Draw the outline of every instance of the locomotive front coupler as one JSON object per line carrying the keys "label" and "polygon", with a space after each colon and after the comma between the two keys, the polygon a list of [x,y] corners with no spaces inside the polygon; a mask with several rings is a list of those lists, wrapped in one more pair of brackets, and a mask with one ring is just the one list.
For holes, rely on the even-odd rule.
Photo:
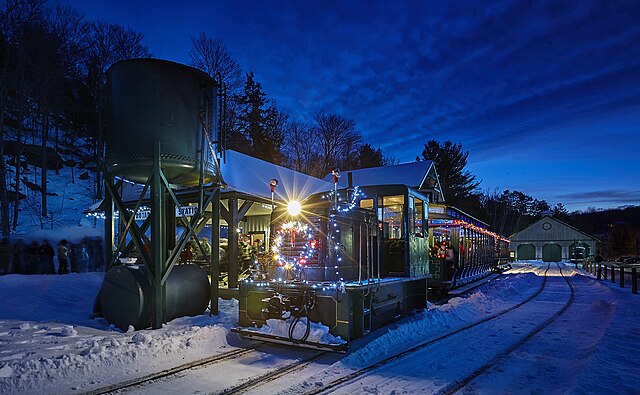
{"label": "locomotive front coupler", "polygon": [[264,319],[289,319],[287,318],[298,316],[302,310],[310,310],[315,306],[316,296],[315,292],[307,289],[288,288],[285,290],[270,288],[271,296],[261,299],[265,305],[262,309]]}

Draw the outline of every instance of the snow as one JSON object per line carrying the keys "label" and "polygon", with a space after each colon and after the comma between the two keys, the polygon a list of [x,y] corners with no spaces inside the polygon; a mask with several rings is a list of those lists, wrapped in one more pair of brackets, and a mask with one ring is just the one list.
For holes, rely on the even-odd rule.
{"label": "snow", "polygon": [[[156,372],[250,344],[238,338],[229,329],[237,324],[237,301],[220,301],[220,317],[211,317],[207,314],[173,320],[161,329],[121,332],[101,319],[91,319],[93,301],[102,280],[99,272],[63,275],[9,275],[0,277],[0,394],[80,393]],[[575,290],[575,301],[562,316],[470,382],[463,391],[477,393],[635,393],[640,386],[640,362],[636,354],[640,346],[640,296],[609,281],[599,281],[570,264],[562,264],[563,268]],[[352,343],[349,354],[309,365],[270,384],[269,391],[291,394],[323,386],[338,377],[465,326],[513,306],[533,295],[542,283],[547,264],[533,261],[516,263],[511,270],[465,296],[453,298],[444,304],[429,307]],[[545,291],[523,307],[453,336],[446,342],[436,343],[392,364],[383,366],[338,389],[335,393],[429,393],[446,388],[502,353],[564,306],[569,299],[568,287],[557,269],[550,270]],[[276,367],[307,358],[309,351],[272,346],[225,363],[223,368],[181,373],[179,378],[162,380],[146,390],[183,394],[198,386],[198,391],[209,392],[237,385]],[[264,330],[273,334],[288,331],[288,323],[270,320]],[[325,326],[312,324],[312,337],[320,339],[328,334]]]}
{"label": "snow", "polygon": [[200,359],[230,347],[228,339],[230,326],[237,322],[237,301],[220,301],[221,313],[219,317],[199,316],[176,319],[159,330],[122,333],[102,319],[91,319],[94,299],[102,282],[103,273],[81,273],[64,275],[9,275],[0,277],[0,383],[0,393],[78,393],[171,367],[176,364]]}
{"label": "snow", "polygon": [[[340,336],[336,337],[329,333],[329,328],[325,325],[311,321],[309,334],[306,340],[310,342],[325,344],[338,345],[347,343]],[[250,330],[260,333],[267,334],[284,338],[289,340],[289,330],[294,318],[291,317],[286,320],[274,319],[268,319],[265,325],[259,328],[247,328]],[[307,321],[307,317],[302,317],[295,327],[293,333],[293,337],[296,339],[302,339],[306,331]]]}

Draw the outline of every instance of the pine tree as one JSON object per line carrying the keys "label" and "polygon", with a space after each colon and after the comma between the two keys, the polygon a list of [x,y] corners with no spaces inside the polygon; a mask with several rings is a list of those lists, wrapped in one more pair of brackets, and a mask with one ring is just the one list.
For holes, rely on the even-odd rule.
{"label": "pine tree", "polygon": [[356,168],[367,168],[383,166],[385,162],[382,152],[380,148],[375,149],[368,143],[361,145],[358,149],[358,163]]}
{"label": "pine tree", "polygon": [[416,157],[416,161],[426,160],[430,160],[434,162],[447,204],[464,208],[465,202],[473,193],[480,183],[471,172],[465,169],[467,163],[468,151],[463,151],[461,143],[454,144],[450,140],[440,143],[435,140],[429,140],[425,145],[420,157]]}
{"label": "pine tree", "polygon": [[268,102],[266,93],[264,92],[260,83],[255,81],[254,72],[248,72],[246,76],[246,80],[243,93],[235,98],[239,105],[238,123],[235,132],[231,137],[230,148],[237,150],[270,162],[280,164],[283,159],[281,148],[284,138],[284,131],[287,121],[286,115],[277,109],[275,102]]}

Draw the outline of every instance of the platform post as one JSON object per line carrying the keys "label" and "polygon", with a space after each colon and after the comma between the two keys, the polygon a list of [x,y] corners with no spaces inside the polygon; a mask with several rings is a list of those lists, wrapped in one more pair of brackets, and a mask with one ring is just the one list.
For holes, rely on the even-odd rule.
{"label": "platform post", "polygon": [[620,287],[623,288],[624,288],[624,274],[625,272],[624,267],[620,267]]}
{"label": "platform post", "polygon": [[597,265],[597,279],[600,280],[601,280],[602,270],[602,266],[601,262],[598,262]]}
{"label": "platform post", "polygon": [[166,207],[165,202],[165,191],[162,182],[161,176],[160,147],[160,141],[154,141],[154,155],[153,172],[151,186],[151,249],[153,268],[153,300],[152,329],[160,329],[165,320],[165,288],[162,282],[166,257],[165,242],[166,244],[165,211]]}
{"label": "platform post", "polygon": [[210,314],[215,315],[219,315],[218,297],[219,299],[219,274],[220,270],[219,265],[220,226],[220,188],[215,189],[212,204],[211,233],[211,243],[210,266],[211,283],[210,298]]}
{"label": "platform post", "polygon": [[[113,261],[114,247],[114,206],[113,199],[109,190],[105,188],[105,196],[104,201],[105,209],[104,240],[105,246],[104,250],[105,268],[105,272],[109,271],[110,268]],[[113,186],[113,178],[108,174],[105,178],[105,183],[111,183]]]}
{"label": "platform post", "polygon": [[637,294],[638,292],[638,285],[637,274],[637,270],[635,267],[631,269],[632,279],[632,293]]}
{"label": "platform post", "polygon": [[608,272],[607,274],[608,268],[606,264],[602,265],[604,266],[604,280],[607,280],[608,278]]}

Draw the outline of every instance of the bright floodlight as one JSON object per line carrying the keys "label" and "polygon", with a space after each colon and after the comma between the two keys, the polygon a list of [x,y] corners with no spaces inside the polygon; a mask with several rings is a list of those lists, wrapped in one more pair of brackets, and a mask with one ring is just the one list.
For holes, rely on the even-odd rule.
{"label": "bright floodlight", "polygon": [[295,201],[290,201],[288,204],[287,209],[288,213],[292,216],[296,216],[300,214],[301,210],[301,205],[299,202]]}

